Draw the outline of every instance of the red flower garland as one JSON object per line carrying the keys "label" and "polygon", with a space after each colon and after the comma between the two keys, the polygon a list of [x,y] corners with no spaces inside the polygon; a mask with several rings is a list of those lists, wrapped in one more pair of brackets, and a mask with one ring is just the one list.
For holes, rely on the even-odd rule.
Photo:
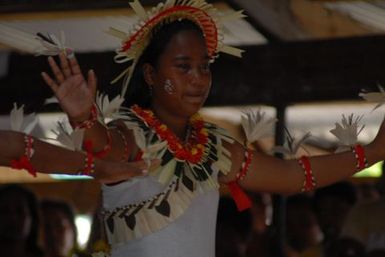
{"label": "red flower garland", "polygon": [[190,6],[183,6],[179,5],[167,9],[161,12],[147,21],[141,28],[137,31],[126,41],[123,44],[120,51],[124,52],[130,49],[135,42],[139,40],[138,38],[142,37],[148,32],[149,28],[153,27],[163,19],[169,17],[173,14],[177,14],[179,12],[190,14],[197,19],[197,22],[200,26],[204,33],[209,56],[210,58],[214,57],[217,50],[218,45],[218,41],[217,39],[218,35],[218,31],[215,23],[208,13],[201,9]]}
{"label": "red flower garland", "polygon": [[149,110],[145,110],[136,105],[135,105],[130,109],[150,127],[155,130],[156,133],[161,140],[167,141],[169,150],[174,153],[175,157],[180,160],[195,164],[201,161],[205,149],[205,145],[208,141],[208,133],[206,128],[204,128],[204,123],[201,117],[197,114],[192,117],[190,121],[191,122],[192,130],[191,134],[188,140],[187,144],[183,145],[179,138],[164,124],[161,123],[155,116],[153,112]]}

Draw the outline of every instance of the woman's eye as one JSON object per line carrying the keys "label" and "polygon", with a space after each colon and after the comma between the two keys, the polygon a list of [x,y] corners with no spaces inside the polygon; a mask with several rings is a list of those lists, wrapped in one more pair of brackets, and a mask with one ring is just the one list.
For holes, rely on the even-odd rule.
{"label": "woman's eye", "polygon": [[177,67],[178,68],[183,71],[185,72],[189,70],[190,70],[190,65],[186,64],[181,64],[177,65]]}

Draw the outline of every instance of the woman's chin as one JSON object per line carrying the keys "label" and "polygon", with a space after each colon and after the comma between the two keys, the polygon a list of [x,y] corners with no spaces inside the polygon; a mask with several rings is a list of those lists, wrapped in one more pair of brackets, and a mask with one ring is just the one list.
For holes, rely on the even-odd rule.
{"label": "woman's chin", "polygon": [[184,111],[185,109],[186,114],[188,114],[188,116],[191,116],[199,112],[202,107],[203,107],[203,103],[187,103],[189,104],[185,104]]}

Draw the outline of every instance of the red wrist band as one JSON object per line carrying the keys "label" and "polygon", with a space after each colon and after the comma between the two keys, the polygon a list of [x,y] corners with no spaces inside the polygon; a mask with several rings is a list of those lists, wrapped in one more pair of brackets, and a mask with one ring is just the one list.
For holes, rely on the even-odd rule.
{"label": "red wrist band", "polygon": [[241,166],[241,167],[240,171],[236,174],[236,179],[232,181],[227,184],[230,191],[230,193],[235,202],[237,206],[238,211],[242,211],[247,209],[251,207],[252,204],[250,199],[239,185],[239,181],[243,179],[246,175],[248,171],[250,164],[252,160],[253,154],[251,149],[246,149],[245,154],[245,159]]}
{"label": "red wrist band", "polygon": [[10,167],[14,169],[20,169],[18,170],[24,169],[28,171],[28,173],[35,177],[37,176],[37,172],[35,168],[32,165],[30,161],[34,153],[33,144],[34,140],[33,139],[30,135],[26,135],[24,136],[25,150],[24,155],[22,156],[17,160],[11,160]]}
{"label": "red wrist band", "polygon": [[[101,151],[95,152],[94,151],[93,155],[98,158],[102,158],[106,156],[111,150],[112,146],[112,140],[111,133],[110,135],[108,128],[106,131],[107,138],[107,142],[103,149]],[[88,152],[93,152],[93,142],[90,140],[85,140],[83,145],[84,149]]]}
{"label": "red wrist band", "polygon": [[316,186],[316,181],[312,171],[311,164],[308,157],[306,156],[301,156],[299,160],[298,158],[298,162],[304,171],[304,180],[303,185],[301,190],[302,192],[306,192],[314,190]]}
{"label": "red wrist band", "polygon": [[352,152],[353,152],[356,159],[356,170],[359,171],[368,167],[368,163],[366,158],[364,149],[361,145],[357,144],[352,148]]}

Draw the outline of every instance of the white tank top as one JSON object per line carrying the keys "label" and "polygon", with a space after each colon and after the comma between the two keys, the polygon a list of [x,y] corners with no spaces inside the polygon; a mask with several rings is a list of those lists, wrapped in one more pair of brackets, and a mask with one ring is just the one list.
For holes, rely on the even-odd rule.
{"label": "white tank top", "polygon": [[[117,245],[112,245],[111,257],[215,257],[215,233],[217,212],[219,195],[218,190],[212,190],[198,194],[184,213],[175,220],[160,230],[146,236],[128,241]],[[151,176],[141,178],[137,178],[114,186],[103,186],[103,200],[105,210],[111,210],[132,203],[143,201],[164,190],[164,185],[160,184],[155,178]]]}

